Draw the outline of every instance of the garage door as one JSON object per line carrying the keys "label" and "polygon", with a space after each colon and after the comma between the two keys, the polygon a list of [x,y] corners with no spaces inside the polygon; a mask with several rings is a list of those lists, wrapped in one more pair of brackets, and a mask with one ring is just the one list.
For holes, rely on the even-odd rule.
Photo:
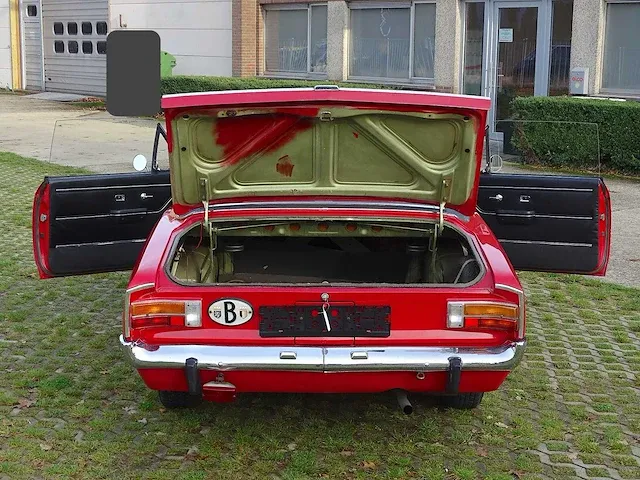
{"label": "garage door", "polygon": [[43,91],[42,39],[41,34],[41,8],[39,0],[22,0],[20,3],[20,14],[22,26],[22,48],[25,88],[28,90]]}
{"label": "garage door", "polygon": [[108,0],[42,0],[43,35],[44,45],[44,68],[45,90],[49,91],[73,93],[102,96],[106,95],[106,42],[108,30]]}

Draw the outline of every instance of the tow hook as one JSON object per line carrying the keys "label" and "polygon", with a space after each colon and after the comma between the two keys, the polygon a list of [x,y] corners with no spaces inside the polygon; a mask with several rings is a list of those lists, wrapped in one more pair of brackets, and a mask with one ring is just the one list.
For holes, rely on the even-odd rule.
{"label": "tow hook", "polygon": [[413,413],[413,407],[408,398],[406,391],[398,389],[395,392],[398,404],[404,414],[409,415]]}

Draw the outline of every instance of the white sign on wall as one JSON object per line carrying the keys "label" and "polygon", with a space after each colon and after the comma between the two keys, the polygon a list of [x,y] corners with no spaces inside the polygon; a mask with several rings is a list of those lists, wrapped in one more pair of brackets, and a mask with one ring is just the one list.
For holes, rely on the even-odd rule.
{"label": "white sign on wall", "polygon": [[511,28],[500,28],[499,31],[499,42],[502,43],[509,43],[513,42],[513,29]]}

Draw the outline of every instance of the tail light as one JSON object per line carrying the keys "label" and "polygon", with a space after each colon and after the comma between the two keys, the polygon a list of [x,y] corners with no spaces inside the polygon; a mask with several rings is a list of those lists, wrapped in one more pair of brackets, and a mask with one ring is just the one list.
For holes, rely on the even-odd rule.
{"label": "tail light", "polygon": [[172,325],[177,326],[200,327],[202,323],[201,320],[201,312],[202,310],[201,301],[150,300],[146,301],[134,302],[130,305],[129,314],[132,328],[141,328],[151,326],[167,326]]}
{"label": "tail light", "polygon": [[483,329],[496,329],[514,331],[519,330],[520,308],[518,305],[508,303],[486,302],[448,302],[447,328],[454,328]]}
{"label": "tail light", "polygon": [[131,303],[128,308],[128,324],[129,328],[140,328],[158,326],[175,326],[198,327],[202,326],[202,306],[201,301],[197,300],[184,301],[168,300],[144,300]]}

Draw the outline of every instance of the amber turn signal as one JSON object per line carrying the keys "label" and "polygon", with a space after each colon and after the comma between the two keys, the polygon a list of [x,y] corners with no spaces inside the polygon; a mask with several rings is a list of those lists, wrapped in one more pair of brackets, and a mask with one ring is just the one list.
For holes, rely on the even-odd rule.
{"label": "amber turn signal", "polygon": [[469,316],[476,317],[488,317],[486,316],[517,320],[518,316],[518,307],[514,305],[483,303],[467,303],[464,307],[464,313],[465,317]]}
{"label": "amber turn signal", "polygon": [[130,310],[130,314],[132,318],[144,316],[159,316],[184,315],[185,311],[185,303],[176,301],[150,301],[148,302],[132,303]]}

